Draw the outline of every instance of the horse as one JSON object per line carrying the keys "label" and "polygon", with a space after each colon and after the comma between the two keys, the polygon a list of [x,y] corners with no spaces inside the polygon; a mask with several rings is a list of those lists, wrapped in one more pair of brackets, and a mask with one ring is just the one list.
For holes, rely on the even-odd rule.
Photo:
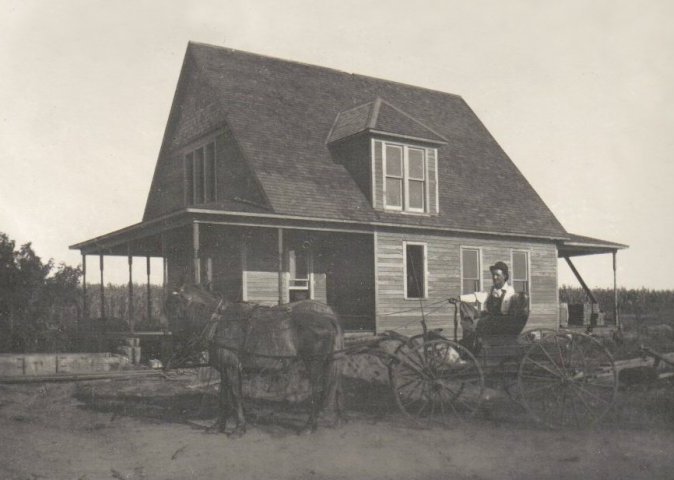
{"label": "horse", "polygon": [[219,391],[219,417],[214,427],[224,433],[230,412],[234,413],[236,425],[230,436],[242,436],[246,430],[246,420],[243,407],[242,374],[246,369],[265,369],[275,359],[299,359],[304,365],[309,375],[310,395],[309,417],[302,431],[316,431],[318,423],[318,416],[325,407],[334,409],[338,421],[343,421],[341,379],[335,357],[344,347],[343,332],[336,315],[329,306],[310,300],[270,307],[244,302],[233,303],[218,297],[198,285],[183,285],[168,296],[165,307],[173,330],[180,336],[200,330],[202,339],[208,346],[208,364],[219,372],[221,379]]}

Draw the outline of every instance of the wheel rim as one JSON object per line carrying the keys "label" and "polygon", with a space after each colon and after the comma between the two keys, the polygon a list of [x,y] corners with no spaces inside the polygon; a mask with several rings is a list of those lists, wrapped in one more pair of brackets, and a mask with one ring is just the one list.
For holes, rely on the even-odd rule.
{"label": "wheel rim", "polygon": [[396,360],[389,370],[391,384],[396,402],[402,412],[422,425],[442,424],[448,426],[472,417],[478,410],[484,394],[484,382],[481,368],[473,355],[461,345],[445,340],[434,340],[427,342],[413,340],[396,351]]}
{"label": "wheel rim", "polygon": [[608,350],[595,339],[587,335],[573,332],[557,332],[543,336],[528,349],[521,362],[518,376],[519,396],[524,406],[535,419],[553,429],[567,426],[582,427],[591,427],[601,420],[611,408],[617,393],[617,376],[614,362]]}

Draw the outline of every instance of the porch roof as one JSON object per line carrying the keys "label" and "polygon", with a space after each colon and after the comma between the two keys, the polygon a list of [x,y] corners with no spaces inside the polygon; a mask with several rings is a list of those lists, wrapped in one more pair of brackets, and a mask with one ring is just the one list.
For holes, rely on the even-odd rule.
{"label": "porch roof", "polygon": [[[414,230],[444,232],[475,237],[523,238],[535,240],[556,241],[561,245],[559,237],[542,235],[521,235],[509,233],[491,234],[479,231],[441,227],[432,227],[423,225],[403,226],[383,219],[378,222],[359,222],[344,220],[283,215],[267,212],[253,212],[249,210],[227,211],[198,208],[187,208],[153,219],[140,222],[70,246],[69,249],[78,250],[87,255],[104,255],[163,256],[162,234],[177,229],[187,229],[194,223],[248,227],[260,227],[317,230],[361,234],[372,233],[380,228],[410,229]],[[611,244],[624,248],[621,244]]]}
{"label": "porch roof", "polygon": [[608,241],[569,233],[569,238],[558,243],[558,258],[567,257],[588,255],[610,253],[616,252],[618,250],[628,248],[628,245]]}

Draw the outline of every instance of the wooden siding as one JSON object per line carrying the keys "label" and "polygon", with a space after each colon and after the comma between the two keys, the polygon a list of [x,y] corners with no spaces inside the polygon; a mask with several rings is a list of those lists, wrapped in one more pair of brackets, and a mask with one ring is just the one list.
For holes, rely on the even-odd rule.
{"label": "wooden siding", "polygon": [[334,159],[345,167],[359,188],[368,199],[372,199],[372,176],[370,158],[370,142],[368,138],[364,136],[359,136],[355,138],[351,138],[336,145],[329,147]]}
{"label": "wooden siding", "polygon": [[[497,239],[493,240],[443,235],[388,232],[379,231],[377,235],[376,258],[377,317],[376,322],[378,331],[393,329],[403,332],[420,331],[421,310],[423,306],[429,328],[442,328],[451,335],[453,320],[453,307],[447,303],[446,298],[460,295],[460,250],[462,246],[481,248],[483,286],[488,289],[491,284],[491,276],[488,266],[500,260],[510,264],[511,250],[516,249],[530,252],[531,274],[531,311],[528,327],[556,328],[558,320],[557,295],[557,263],[556,248],[554,244]],[[427,299],[404,299],[404,261],[403,242],[418,242],[427,244],[428,286]]]}
{"label": "wooden siding", "polygon": [[279,303],[278,246],[277,229],[255,229],[246,234],[244,238],[245,243],[246,301],[268,305],[275,305]]}

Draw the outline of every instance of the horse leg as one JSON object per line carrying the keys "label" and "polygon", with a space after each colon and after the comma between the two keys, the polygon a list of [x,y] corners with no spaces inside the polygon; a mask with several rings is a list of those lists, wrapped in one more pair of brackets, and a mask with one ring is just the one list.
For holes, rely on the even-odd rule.
{"label": "horse leg", "polygon": [[343,401],[343,395],[341,373],[337,360],[329,359],[325,368],[324,381],[324,399],[323,408],[335,414],[335,426],[345,422],[346,418],[344,414]]}
{"label": "horse leg", "polygon": [[231,385],[226,370],[222,367],[219,371],[220,375],[219,400],[219,410],[218,419],[214,427],[216,427],[220,433],[225,432],[231,401]]}
{"label": "horse leg", "polygon": [[216,429],[221,433],[225,431],[230,408],[232,403],[231,396],[231,382],[226,367],[224,359],[224,354],[220,351],[212,350],[209,352],[210,366],[218,371],[220,378],[220,384],[218,394],[218,418],[215,424],[210,429]]}
{"label": "horse leg", "polygon": [[309,375],[309,382],[311,391],[310,400],[310,412],[307,422],[301,432],[316,431],[318,426],[318,417],[322,408],[325,389],[325,360],[322,358],[314,358],[305,362]]}
{"label": "horse leg", "polygon": [[230,390],[232,394],[232,405],[236,418],[236,425],[234,430],[229,436],[242,436],[246,431],[246,423],[243,406],[242,377],[242,372],[240,363],[237,361],[227,365],[227,373],[231,381],[230,386]]}

